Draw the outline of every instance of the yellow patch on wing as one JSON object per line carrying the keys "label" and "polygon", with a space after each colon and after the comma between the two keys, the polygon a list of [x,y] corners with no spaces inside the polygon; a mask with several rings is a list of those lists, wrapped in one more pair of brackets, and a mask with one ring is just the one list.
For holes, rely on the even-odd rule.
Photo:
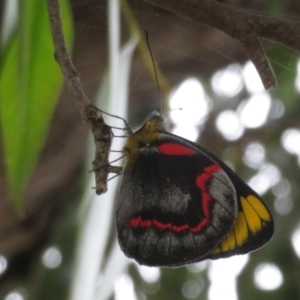
{"label": "yellow patch on wing", "polygon": [[271,220],[271,216],[267,209],[266,208],[260,200],[256,197],[252,195],[251,195],[246,198],[246,199],[242,197],[241,196],[241,200],[248,201],[248,202],[253,208],[260,218],[265,221],[269,221]]}
{"label": "yellow patch on wing", "polygon": [[247,201],[244,197],[241,197],[241,203],[244,215],[245,215],[246,221],[250,231],[253,232],[257,232],[262,226],[261,218],[253,207],[248,200],[249,197],[247,197]]}
{"label": "yellow patch on wing", "polygon": [[253,242],[253,250],[261,246],[259,242],[258,244],[255,239],[255,235],[259,232],[263,230],[264,223],[272,220],[270,213],[268,211],[262,202],[256,197],[252,195],[245,197],[240,197],[240,202],[242,210],[238,211],[237,217],[233,227],[226,237],[222,239],[219,245],[213,249],[210,253],[211,257],[216,256],[221,257],[223,252],[225,257],[227,252],[232,252],[232,255],[241,253],[238,251],[247,242]]}
{"label": "yellow patch on wing", "polygon": [[242,246],[244,242],[248,237],[249,233],[246,220],[244,215],[242,211],[238,213],[237,218],[233,228],[232,229],[226,237],[222,239],[221,243],[210,253],[212,254],[216,254],[222,252],[227,252],[233,250],[238,247]]}

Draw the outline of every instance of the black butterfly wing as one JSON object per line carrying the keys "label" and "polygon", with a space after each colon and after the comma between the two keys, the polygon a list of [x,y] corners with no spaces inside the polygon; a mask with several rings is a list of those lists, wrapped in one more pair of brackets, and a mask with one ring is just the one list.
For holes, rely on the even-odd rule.
{"label": "black butterfly wing", "polygon": [[179,266],[206,258],[220,243],[232,228],[237,216],[238,206],[235,189],[230,179],[215,160],[211,159],[209,155],[199,150],[195,144],[169,134],[164,134],[155,144],[145,146],[136,154],[130,154],[124,172],[116,210],[116,220],[119,242],[122,249],[126,255],[135,259],[140,263],[151,266]]}
{"label": "black butterfly wing", "polygon": [[222,161],[201,146],[197,145],[198,149],[209,156],[220,165],[230,179],[234,186],[237,194],[238,208],[237,218],[232,229],[216,248],[215,248],[205,257],[213,259],[232,256],[232,255],[243,254],[257,249],[263,246],[272,238],[274,230],[274,223],[270,212],[259,195],[252,189],[234,172]]}

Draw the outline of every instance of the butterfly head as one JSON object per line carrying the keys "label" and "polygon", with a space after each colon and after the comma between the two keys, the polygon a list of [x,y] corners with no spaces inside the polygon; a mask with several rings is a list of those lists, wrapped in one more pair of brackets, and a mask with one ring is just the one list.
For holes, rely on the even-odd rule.
{"label": "butterfly head", "polygon": [[163,123],[164,121],[161,115],[158,111],[154,111],[147,119],[144,123],[141,128],[140,128],[129,136],[125,145],[123,151],[129,155],[139,152],[142,147],[151,145],[155,141],[157,141],[160,137],[161,133],[164,129]]}

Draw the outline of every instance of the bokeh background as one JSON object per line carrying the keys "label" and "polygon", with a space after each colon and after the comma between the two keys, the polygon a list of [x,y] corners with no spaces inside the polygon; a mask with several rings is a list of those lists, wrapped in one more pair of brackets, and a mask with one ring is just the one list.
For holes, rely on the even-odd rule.
{"label": "bokeh background", "polygon": [[[274,216],[275,232],[273,239],[266,247],[250,255],[213,262],[205,262],[175,269],[142,268],[120,254],[120,273],[109,279],[112,284],[110,299],[240,299],[299,299],[300,253],[299,183],[300,173],[300,140],[299,117],[300,68],[299,53],[268,40],[263,43],[278,81],[278,86],[270,91],[265,91],[256,72],[240,43],[217,30],[185,20],[168,12],[151,6],[141,1],[128,1],[141,30],[149,32],[152,52],[156,62],[173,89],[171,120],[173,132],[197,141],[227,163],[262,196]],[[7,300],[32,299],[70,299],[70,288],[74,282],[80,237],[85,220],[81,213],[91,202],[85,198],[93,185],[89,176],[92,144],[88,141],[90,134],[66,88],[54,59],[45,2],[28,0],[29,9],[24,13],[21,1],[6,0],[0,3],[1,27],[0,88],[1,117],[0,152],[0,297]],[[75,66],[80,74],[83,86],[89,98],[94,101],[104,94],[108,65],[108,10],[106,1],[92,0],[74,0],[61,3],[64,9],[63,18],[65,30]],[[133,55],[129,88],[128,121],[130,125],[139,125],[152,110],[159,109],[160,103],[156,84],[150,77],[137,50]],[[300,4],[298,0],[248,1],[223,1],[251,12],[300,22]],[[93,228],[94,239],[106,232],[105,251],[98,267],[98,278],[111,276],[105,266],[115,248],[114,220],[112,213],[106,227]],[[5,172],[11,164],[15,166],[16,181],[24,182],[25,190],[21,189],[22,201],[10,201],[19,189],[10,184]],[[6,106],[19,97],[11,111],[34,112],[24,129],[15,114],[7,115]],[[19,142],[20,158],[14,163],[6,145],[8,140]],[[28,89],[16,85],[16,79],[27,74]],[[127,41],[130,33],[126,23],[122,21],[122,42]],[[20,58],[25,52],[30,58],[26,64],[17,66]],[[106,299],[100,288],[96,297],[89,299]],[[22,210],[21,202],[24,206],[25,216],[18,217],[16,211]],[[24,34],[20,27],[27,25],[31,29]],[[104,201],[102,196],[93,201]],[[85,283],[76,281],[77,287]],[[29,143],[36,145],[30,149]]]}

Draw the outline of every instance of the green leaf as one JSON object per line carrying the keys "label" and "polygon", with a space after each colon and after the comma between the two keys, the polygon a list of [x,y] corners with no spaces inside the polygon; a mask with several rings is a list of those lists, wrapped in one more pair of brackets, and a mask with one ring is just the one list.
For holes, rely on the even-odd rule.
{"label": "green leaf", "polygon": [[[0,113],[3,144],[5,156],[7,180],[11,198],[14,208],[19,215],[24,214],[23,205],[24,190],[38,159],[50,125],[51,119],[62,84],[62,75],[59,67],[53,57],[54,50],[48,18],[46,1],[35,0],[19,1],[19,17],[16,30],[0,59],[2,63],[0,71]],[[69,45],[71,44],[72,30],[72,22],[68,0],[61,1],[62,16],[65,22],[64,31]]]}

